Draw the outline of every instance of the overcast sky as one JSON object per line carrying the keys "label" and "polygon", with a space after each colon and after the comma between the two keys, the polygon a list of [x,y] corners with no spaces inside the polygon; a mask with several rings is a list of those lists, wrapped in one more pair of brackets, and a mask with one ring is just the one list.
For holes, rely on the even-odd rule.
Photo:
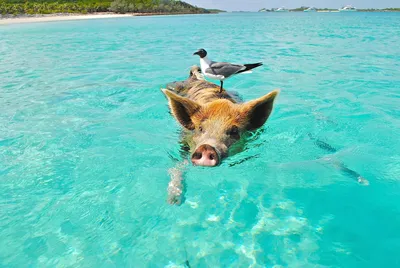
{"label": "overcast sky", "polygon": [[287,8],[293,8],[303,6],[325,7],[334,8],[339,8],[344,5],[350,4],[358,8],[373,8],[396,7],[400,7],[400,0],[328,0],[278,0],[268,0],[270,1],[262,0],[187,0],[185,1],[200,7],[209,8],[216,8],[229,11],[256,11],[262,8],[268,8],[279,7],[283,6]]}

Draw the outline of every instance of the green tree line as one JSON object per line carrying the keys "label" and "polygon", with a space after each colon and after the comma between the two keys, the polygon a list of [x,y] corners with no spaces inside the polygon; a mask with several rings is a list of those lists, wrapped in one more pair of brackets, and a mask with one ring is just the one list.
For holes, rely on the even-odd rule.
{"label": "green tree line", "polygon": [[146,13],[211,13],[208,10],[201,8],[193,6],[187,3],[182,1],[166,0],[116,0],[111,3],[110,10],[117,13],[125,13],[129,12]]}
{"label": "green tree line", "polygon": [[167,0],[86,0],[0,0],[0,14],[4,15],[13,14],[11,15],[30,14],[42,14],[65,13],[83,13],[108,12],[125,13],[129,12],[144,13],[211,13],[208,10],[193,6],[183,1]]}

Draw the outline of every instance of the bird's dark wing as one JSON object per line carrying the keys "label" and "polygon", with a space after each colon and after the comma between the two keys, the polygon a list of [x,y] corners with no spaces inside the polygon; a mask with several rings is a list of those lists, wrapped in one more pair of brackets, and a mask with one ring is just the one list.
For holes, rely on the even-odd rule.
{"label": "bird's dark wing", "polygon": [[209,65],[211,66],[204,71],[207,73],[213,74],[216,75],[221,75],[227,78],[232,75],[233,75],[246,68],[244,65],[233,64],[225,62],[213,62]]}

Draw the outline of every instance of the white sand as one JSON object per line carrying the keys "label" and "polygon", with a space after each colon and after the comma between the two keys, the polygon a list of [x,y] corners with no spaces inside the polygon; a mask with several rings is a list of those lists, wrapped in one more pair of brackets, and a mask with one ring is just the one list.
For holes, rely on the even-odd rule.
{"label": "white sand", "polygon": [[12,18],[0,19],[0,24],[13,24],[22,23],[43,22],[57,21],[76,20],[96,19],[109,18],[131,17],[133,15],[131,14],[89,14],[87,15],[54,15],[35,17],[22,17]]}

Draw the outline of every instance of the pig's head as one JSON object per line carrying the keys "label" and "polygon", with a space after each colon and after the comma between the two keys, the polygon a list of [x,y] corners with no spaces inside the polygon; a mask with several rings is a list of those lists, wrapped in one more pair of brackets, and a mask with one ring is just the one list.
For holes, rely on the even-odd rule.
{"label": "pig's head", "polygon": [[242,104],[232,103],[231,101],[224,99],[215,100],[206,104],[200,104],[194,101],[176,94],[169,90],[163,89],[164,94],[167,96],[172,114],[183,127],[192,133],[191,156],[191,160],[194,165],[205,166],[216,166],[220,164],[222,159],[227,156],[229,147],[240,139],[244,132],[255,130],[261,127],[267,120],[272,110],[274,100],[278,93],[277,89],[266,95],[257,99]]}

